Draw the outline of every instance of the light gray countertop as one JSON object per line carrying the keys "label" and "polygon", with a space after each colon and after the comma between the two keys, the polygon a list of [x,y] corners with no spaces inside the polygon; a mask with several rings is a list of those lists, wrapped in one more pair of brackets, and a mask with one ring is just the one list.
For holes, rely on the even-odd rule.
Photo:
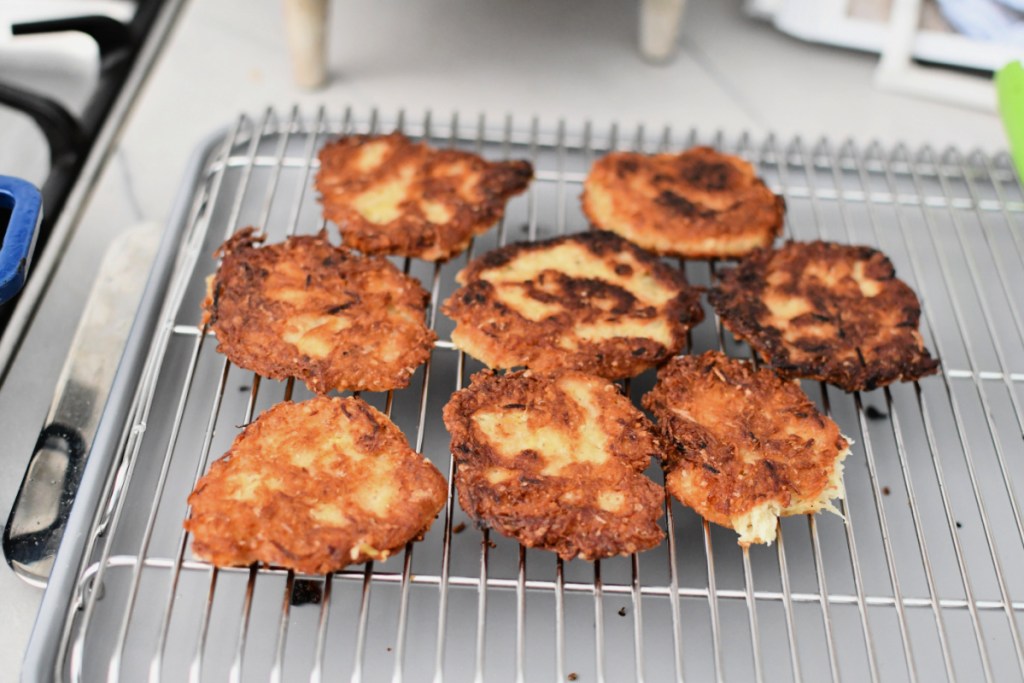
{"label": "light gray countertop", "polygon": [[[456,110],[473,120],[480,112],[499,122],[509,113],[524,127],[535,114],[543,126],[554,127],[562,117],[572,129],[588,120],[601,127],[615,121],[629,128],[642,121],[653,130],[670,123],[676,131],[775,132],[784,138],[797,134],[810,142],[824,134],[837,143],[847,139],[994,151],[1005,147],[997,116],[880,92],[871,86],[876,57],[798,42],[744,16],[738,1],[690,3],[678,55],[670,65],[654,66],[641,61],[636,50],[636,6],[620,0],[534,0],[476,3],[465,0],[345,0],[334,3],[331,19],[330,85],[319,92],[303,92],[293,85],[281,23],[279,3],[255,3],[242,0],[193,0],[185,12],[125,129],[113,159],[105,171],[9,377],[0,390],[0,433],[5,434],[0,462],[0,512],[9,509],[48,405],[84,300],[104,250],[114,236],[143,221],[165,223],[190,153],[207,134],[245,112],[256,114],[269,105],[285,110],[296,102],[310,114],[322,103],[337,117],[349,103],[365,115],[373,105],[388,113],[402,107],[413,117],[430,107],[440,117]],[[0,570],[0,622],[5,625],[0,645],[0,680],[14,680],[41,595],[4,568]]]}

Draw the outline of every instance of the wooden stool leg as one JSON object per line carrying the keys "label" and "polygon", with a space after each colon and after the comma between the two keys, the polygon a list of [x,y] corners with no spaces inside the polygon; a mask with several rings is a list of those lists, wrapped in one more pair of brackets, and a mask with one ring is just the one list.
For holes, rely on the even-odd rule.
{"label": "wooden stool leg", "polygon": [[685,7],[687,0],[640,0],[639,39],[641,53],[646,59],[657,62],[668,61],[674,53]]}
{"label": "wooden stool leg", "polygon": [[295,80],[299,86],[312,89],[324,85],[327,79],[326,56],[326,39],[328,0],[283,0],[286,35],[293,65]]}

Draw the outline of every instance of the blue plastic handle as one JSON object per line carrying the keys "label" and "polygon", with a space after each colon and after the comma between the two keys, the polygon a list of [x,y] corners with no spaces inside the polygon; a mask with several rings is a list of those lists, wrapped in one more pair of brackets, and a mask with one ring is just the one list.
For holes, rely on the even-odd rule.
{"label": "blue plastic handle", "polygon": [[0,249],[0,303],[6,302],[21,290],[26,280],[31,257],[42,216],[42,199],[39,190],[30,183],[21,179],[7,176],[0,176],[0,209],[5,209],[11,213]]}

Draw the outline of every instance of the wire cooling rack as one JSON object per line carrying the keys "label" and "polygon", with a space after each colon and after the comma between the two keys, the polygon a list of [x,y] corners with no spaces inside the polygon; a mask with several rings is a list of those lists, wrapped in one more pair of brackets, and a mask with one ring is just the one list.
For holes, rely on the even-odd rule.
{"label": "wire cooling rack", "polygon": [[[258,120],[240,117],[202,171],[174,258],[177,262],[123,432],[80,564],[57,570],[77,573],[77,590],[67,612],[41,617],[58,643],[54,675],[75,680],[625,681],[782,680],[1012,680],[1024,675],[1024,533],[1018,495],[1023,475],[1021,387],[1024,380],[1024,251],[1021,234],[1024,198],[1007,158],[957,152],[779,140],[590,128],[431,117],[315,116],[267,112]],[[775,545],[741,550],[732,531],[714,527],[674,501],[666,503],[667,542],[637,557],[567,562],[472,527],[449,490],[448,504],[426,537],[393,558],[321,577],[257,568],[219,569],[193,558],[182,524],[193,484],[257,413],[282,400],[307,398],[305,387],[260,378],[229,364],[199,327],[204,278],[217,266],[210,255],[221,241],[241,225],[262,225],[273,240],[323,227],[312,186],[318,147],[337,133],[395,129],[496,158],[529,157],[538,169],[529,193],[512,201],[503,222],[448,265],[396,260],[432,293],[429,321],[440,336],[431,358],[404,391],[362,396],[390,414],[414,444],[452,480],[452,466],[440,407],[480,366],[451,347],[451,322],[436,312],[467,258],[507,242],[587,229],[576,199],[590,163],[608,149],[674,150],[703,142],[748,157],[787,203],[786,237],[870,244],[884,250],[923,301],[922,335],[943,362],[940,375],[857,395],[808,381],[803,388],[856,442],[846,464],[844,514],[785,518]],[[721,347],[735,357],[751,355],[709,316],[691,335],[692,352]],[[691,282],[706,286],[721,263],[696,260],[683,265]],[[652,372],[626,387],[635,400],[652,386]]]}

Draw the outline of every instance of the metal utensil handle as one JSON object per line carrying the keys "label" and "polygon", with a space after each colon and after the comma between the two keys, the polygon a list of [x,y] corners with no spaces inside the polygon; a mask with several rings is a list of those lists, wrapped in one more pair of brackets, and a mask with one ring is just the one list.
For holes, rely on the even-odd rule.
{"label": "metal utensil handle", "polygon": [[158,230],[155,226],[144,226],[125,232],[110,245],[85,308],[57,388],[53,403],[35,446],[4,531],[2,545],[7,562],[20,577],[35,585],[44,585],[47,581],[70,514],[95,432],[141,292]]}
{"label": "metal utensil handle", "polygon": [[[51,423],[41,431],[29,462],[28,470],[16,497],[12,511],[4,530],[3,541],[4,553],[20,576],[35,584],[43,585],[45,578],[38,565],[45,565],[47,572],[52,565],[75,494],[87,451],[87,443],[78,429],[57,423]],[[49,515],[32,515],[32,521],[27,524],[21,521],[26,507],[38,513],[41,506],[50,506]]]}

